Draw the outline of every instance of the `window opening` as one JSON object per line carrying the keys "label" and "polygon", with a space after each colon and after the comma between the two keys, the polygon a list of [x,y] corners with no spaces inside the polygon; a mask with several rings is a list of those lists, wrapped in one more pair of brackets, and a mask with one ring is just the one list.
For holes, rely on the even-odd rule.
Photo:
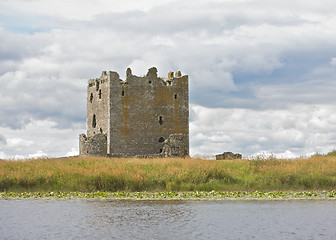
{"label": "window opening", "polygon": [[93,93],[91,93],[90,96],[90,101],[92,104],[93,97]]}
{"label": "window opening", "polygon": [[158,141],[159,142],[164,142],[164,138],[162,137],[160,137]]}
{"label": "window opening", "polygon": [[101,99],[101,94],[102,96],[101,90],[99,90],[99,99]]}
{"label": "window opening", "polygon": [[160,153],[162,153],[162,151],[164,150],[160,149]]}
{"label": "window opening", "polygon": [[100,129],[100,133],[103,133],[103,131],[101,127]]}
{"label": "window opening", "polygon": [[159,124],[162,125],[163,123],[163,117],[161,116],[159,116]]}
{"label": "window opening", "polygon": [[175,101],[177,98],[177,94],[175,94],[174,97]]}
{"label": "window opening", "polygon": [[126,95],[125,94],[124,90],[123,92],[122,90],[122,96]]}
{"label": "window opening", "polygon": [[99,81],[96,81],[96,91],[100,90],[99,89]]}
{"label": "window opening", "polygon": [[149,81],[149,85],[150,84],[153,82]]}
{"label": "window opening", "polygon": [[93,128],[97,127],[96,126],[96,116],[97,115],[93,114],[92,125]]}

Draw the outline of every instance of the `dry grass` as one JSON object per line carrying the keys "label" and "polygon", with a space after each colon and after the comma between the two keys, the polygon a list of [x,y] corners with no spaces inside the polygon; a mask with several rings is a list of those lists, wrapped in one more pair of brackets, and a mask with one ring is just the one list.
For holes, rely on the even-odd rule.
{"label": "dry grass", "polygon": [[231,190],[306,190],[310,189],[323,190],[331,190],[336,188],[336,156],[314,156],[314,157],[291,160],[278,160],[273,158],[264,160],[235,160],[213,161],[196,158],[159,158],[155,159],[117,158],[76,157],[53,159],[40,159],[21,161],[0,161],[0,191],[112,191],[124,190],[129,191],[181,191],[204,190],[215,190],[220,191]]}

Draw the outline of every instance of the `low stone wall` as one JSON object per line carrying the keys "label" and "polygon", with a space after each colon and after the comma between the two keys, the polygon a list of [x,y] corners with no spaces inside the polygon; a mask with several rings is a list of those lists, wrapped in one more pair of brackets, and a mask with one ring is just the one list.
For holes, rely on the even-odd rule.
{"label": "low stone wall", "polygon": [[108,156],[107,155],[107,135],[105,134],[99,133],[87,138],[85,134],[80,134],[79,139],[79,154],[82,155],[105,156],[104,157]]}
{"label": "low stone wall", "polygon": [[234,154],[236,153],[228,152],[223,152],[225,153],[216,155],[216,160],[234,159],[242,159],[242,155],[238,153]]}
{"label": "low stone wall", "polygon": [[122,158],[130,157],[143,158],[149,158],[172,157],[184,157],[188,156],[188,148],[185,144],[187,136],[180,134],[172,134],[164,141],[162,153],[158,154],[136,155],[132,156],[123,154],[107,154],[107,134],[98,133],[92,137],[88,137],[84,134],[80,134],[79,139],[79,154],[82,155],[105,156],[109,157]]}
{"label": "low stone wall", "polygon": [[164,157],[184,157],[188,156],[188,146],[185,145],[187,136],[186,136],[182,134],[171,134],[164,142],[163,148],[163,152],[162,152]]}

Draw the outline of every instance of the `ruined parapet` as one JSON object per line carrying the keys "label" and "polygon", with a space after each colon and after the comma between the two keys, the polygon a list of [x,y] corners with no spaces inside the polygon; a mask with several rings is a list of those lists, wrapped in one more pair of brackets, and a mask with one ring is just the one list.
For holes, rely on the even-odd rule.
{"label": "ruined parapet", "polygon": [[106,134],[98,133],[91,137],[87,138],[85,134],[80,134],[79,139],[79,154],[82,155],[102,156],[107,156],[107,136]]}
{"label": "ruined parapet", "polygon": [[129,68],[127,68],[126,73],[126,81],[130,76],[134,75],[132,73],[132,70]]}
{"label": "ruined parapet", "polygon": [[169,80],[170,79],[174,78],[174,73],[173,72],[169,72],[168,75]]}
{"label": "ruined parapet", "polygon": [[157,78],[157,68],[155,67],[151,67],[153,68],[148,69],[147,77],[153,78]]}
{"label": "ruined parapet", "polygon": [[185,145],[186,141],[186,136],[182,134],[172,134],[164,141],[163,148],[163,152],[162,150],[163,157],[184,157],[188,156],[189,152],[188,146]]}
{"label": "ruined parapet", "polygon": [[220,160],[235,159],[242,159],[242,155],[238,153],[234,154],[236,153],[228,152],[223,152],[225,153],[216,155],[216,160]]}

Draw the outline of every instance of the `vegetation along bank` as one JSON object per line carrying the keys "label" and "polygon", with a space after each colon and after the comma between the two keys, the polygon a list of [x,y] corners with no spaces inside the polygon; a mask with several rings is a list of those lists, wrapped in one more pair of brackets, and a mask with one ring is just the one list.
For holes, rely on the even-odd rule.
{"label": "vegetation along bank", "polygon": [[127,158],[123,159],[117,158],[78,157],[51,159],[34,159],[22,161],[12,160],[0,160],[0,192],[16,192],[20,193],[29,192],[40,192],[44,193],[49,192],[84,192],[88,193],[99,192],[124,192],[128,193],[146,191],[150,193],[157,192],[195,192],[199,191],[216,192],[251,192],[255,191],[264,192],[276,191],[280,193],[284,191],[299,191],[308,192],[312,190],[318,190],[318,194],[325,190],[331,197],[336,187],[336,157],[332,153],[325,155],[317,155],[307,158],[301,158],[289,160],[277,159],[273,157],[265,158],[258,158],[251,160],[244,159],[238,160],[205,160],[198,158],[167,158],[147,159]]}

